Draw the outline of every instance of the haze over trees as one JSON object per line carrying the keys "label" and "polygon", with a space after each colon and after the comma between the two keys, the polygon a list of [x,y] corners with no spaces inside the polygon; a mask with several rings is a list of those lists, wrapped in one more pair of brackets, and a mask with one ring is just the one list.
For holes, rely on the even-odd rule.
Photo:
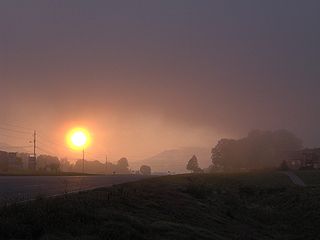
{"label": "haze over trees", "polygon": [[116,173],[125,174],[131,173],[130,172],[129,166],[128,159],[124,157],[120,159],[119,159],[115,168]]}
{"label": "haze over trees", "polygon": [[[118,160],[116,164],[112,163],[113,162],[101,163],[102,162],[96,160],[94,161],[89,161],[85,160],[84,169],[85,173],[98,174],[128,174],[132,172],[129,168],[129,163],[127,158],[122,158]],[[72,168],[71,166],[72,171],[77,172],[81,172],[82,170],[82,159],[77,160],[75,164]]]}
{"label": "haze over trees", "polygon": [[[84,171],[85,173],[96,174],[105,174],[105,165],[99,161],[96,160],[92,161],[85,160],[84,163]],[[77,172],[81,173],[82,171],[83,161],[84,160],[80,159],[76,161],[72,169],[73,172]]]}
{"label": "haze over trees", "polygon": [[140,173],[143,175],[151,175],[151,167],[146,165],[142,165],[140,168]]}
{"label": "haze over trees", "polygon": [[284,157],[287,152],[302,149],[302,141],[292,133],[286,130],[269,131],[255,130],[250,132],[247,136],[239,140],[229,139],[221,139],[218,143],[212,150],[212,157],[213,169],[222,169],[226,170],[241,169],[250,169],[269,168],[278,167],[282,162]]}
{"label": "haze over trees", "polygon": [[169,171],[172,173],[186,173],[186,162],[192,155],[196,155],[198,160],[199,167],[208,167],[211,163],[211,149],[203,147],[180,147],[182,148],[171,149],[163,151],[150,157],[144,159],[140,161],[130,162],[130,167],[135,169],[139,169],[143,165],[147,165],[152,168],[152,172],[161,173],[166,173]]}
{"label": "haze over trees", "polygon": [[199,166],[197,157],[194,154],[191,159],[188,161],[187,166],[186,165],[187,170],[192,171],[194,173],[198,173],[202,172],[202,170]]}
{"label": "haze over trees", "polygon": [[66,172],[72,172],[73,165],[69,162],[67,158],[61,158],[60,161],[60,167],[61,171]]}
{"label": "haze over trees", "polygon": [[39,155],[37,158],[37,160],[36,165],[38,170],[47,171],[56,172],[60,171],[60,162],[58,157],[49,155]]}

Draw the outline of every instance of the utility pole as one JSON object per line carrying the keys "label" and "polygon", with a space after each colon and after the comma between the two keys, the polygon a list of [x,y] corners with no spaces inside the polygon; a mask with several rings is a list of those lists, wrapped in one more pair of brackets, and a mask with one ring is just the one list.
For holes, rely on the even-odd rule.
{"label": "utility pole", "polygon": [[[36,139],[37,135],[36,130],[34,130],[33,139],[33,157],[29,156],[28,164],[28,168],[31,170],[36,170],[36,145],[37,147],[36,143],[37,137]],[[32,143],[32,141],[29,141],[29,143]]]}
{"label": "utility pole", "polygon": [[85,156],[85,152],[83,147],[82,156],[82,164],[83,162],[82,167],[82,172],[84,175],[84,163],[85,159],[84,161]]}
{"label": "utility pole", "polygon": [[34,136],[33,143],[33,153],[35,160],[36,158],[36,138],[37,134],[35,129],[34,131],[33,138]]}
{"label": "utility pole", "polygon": [[106,159],[105,166],[106,164],[105,171],[106,175],[107,175],[108,165],[107,167],[108,162],[108,158],[106,154]]}

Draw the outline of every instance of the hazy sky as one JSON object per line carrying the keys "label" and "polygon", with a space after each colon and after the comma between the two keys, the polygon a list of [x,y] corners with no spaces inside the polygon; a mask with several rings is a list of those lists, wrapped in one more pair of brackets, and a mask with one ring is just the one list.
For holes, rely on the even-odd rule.
{"label": "hazy sky", "polygon": [[[108,153],[114,158],[126,155],[129,159],[139,159],[167,149],[185,146],[197,146],[212,147],[220,137],[241,137],[253,128],[271,129],[288,128],[302,138],[306,146],[320,146],[320,25],[320,2],[316,0],[301,1],[289,0],[285,1],[273,0],[257,1],[167,0],[89,1],[1,0],[0,5],[0,124],[9,123],[38,130],[43,150],[59,151],[59,155],[70,155],[64,147],[64,133],[72,126],[81,125],[89,128],[93,136],[93,142],[90,150],[96,158]],[[10,138],[0,137],[0,141],[22,145],[29,140],[23,135],[17,140],[18,134]]]}

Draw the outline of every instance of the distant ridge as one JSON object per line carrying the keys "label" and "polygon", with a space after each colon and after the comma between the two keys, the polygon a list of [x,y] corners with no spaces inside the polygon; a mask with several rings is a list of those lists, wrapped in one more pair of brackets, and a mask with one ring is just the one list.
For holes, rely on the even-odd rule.
{"label": "distant ridge", "polygon": [[178,173],[183,173],[187,172],[186,167],[187,162],[193,155],[197,156],[200,167],[204,168],[208,167],[211,163],[211,158],[210,160],[211,153],[211,149],[207,148],[193,147],[185,147],[183,148],[166,150],[155,155],[151,157],[133,163],[133,162],[130,163],[130,167],[135,169],[139,169],[142,164],[145,164],[151,166],[153,172],[169,172],[167,171]]}

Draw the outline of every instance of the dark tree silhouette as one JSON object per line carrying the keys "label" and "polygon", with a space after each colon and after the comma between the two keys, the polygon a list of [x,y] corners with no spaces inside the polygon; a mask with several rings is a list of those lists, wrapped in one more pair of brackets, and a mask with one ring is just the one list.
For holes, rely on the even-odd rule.
{"label": "dark tree silhouette", "polygon": [[114,174],[112,173],[116,171],[116,165],[110,162],[106,162],[105,166],[105,170],[106,174]]}
{"label": "dark tree silhouette", "polygon": [[288,162],[284,160],[284,162],[283,160],[280,166],[280,170],[286,171],[290,169],[289,168],[287,163]]}
{"label": "dark tree silhouette", "polygon": [[151,175],[151,167],[146,165],[142,165],[140,168],[140,171],[142,175]]}
{"label": "dark tree silhouette", "polygon": [[119,160],[118,161],[116,167],[116,173],[126,174],[130,173],[129,166],[129,164],[127,158],[124,157]]}
{"label": "dark tree silhouette", "polygon": [[254,130],[249,133],[247,137],[238,140],[228,139],[221,139],[218,143],[212,150],[212,160],[214,169],[222,169],[226,170],[237,169],[253,169],[269,167],[278,167],[285,156],[286,152],[298,150],[302,148],[302,141],[293,134],[287,130],[269,131]]}
{"label": "dark tree silhouette", "polygon": [[188,162],[186,167],[187,169],[188,170],[193,172],[196,173],[202,172],[202,171],[198,164],[198,160],[196,156],[194,154],[191,159]]}
{"label": "dark tree silhouette", "polygon": [[48,164],[47,169],[50,169],[51,173],[52,172],[58,173],[60,170],[60,164],[58,163],[50,163],[52,164]]}
{"label": "dark tree silhouette", "polygon": [[60,170],[64,172],[71,172],[72,170],[72,166],[68,159],[66,158],[61,158],[60,161]]}
{"label": "dark tree silhouette", "polygon": [[60,170],[60,162],[58,158],[59,157],[47,155],[41,155],[37,157],[37,165],[36,165],[39,170],[41,170],[48,171],[48,170],[57,172],[58,171]]}

